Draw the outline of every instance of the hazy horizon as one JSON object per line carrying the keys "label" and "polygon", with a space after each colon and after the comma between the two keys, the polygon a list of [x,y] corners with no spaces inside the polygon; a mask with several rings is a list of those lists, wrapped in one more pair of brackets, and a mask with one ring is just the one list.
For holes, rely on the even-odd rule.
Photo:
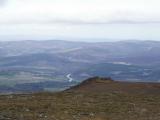
{"label": "hazy horizon", "polygon": [[160,15],[159,0],[129,0],[115,0],[111,1],[107,0],[76,0],[78,1],[70,0],[67,1],[63,0],[56,1],[50,0],[0,0],[0,41],[15,40],[39,40],[58,39],[74,41],[80,40],[81,41],[85,40],[91,42],[103,42],[111,40],[148,40],[160,40],[160,33],[159,35],[160,27]]}

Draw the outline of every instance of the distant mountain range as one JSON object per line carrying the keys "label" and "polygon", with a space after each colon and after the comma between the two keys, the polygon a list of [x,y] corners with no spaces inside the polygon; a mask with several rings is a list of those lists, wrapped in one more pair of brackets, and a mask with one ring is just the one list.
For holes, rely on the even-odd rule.
{"label": "distant mountain range", "polygon": [[[99,42],[95,43],[83,42],[75,42],[55,40],[37,41],[33,41],[30,40],[26,41],[20,41],[0,42],[0,89],[6,87],[10,87],[7,89],[15,89],[16,86],[23,86],[27,84],[35,86],[35,84],[41,84],[53,82],[53,83],[57,82],[62,84],[63,87],[59,85],[57,89],[62,89],[67,81],[67,86],[73,85],[72,81],[69,81],[68,74],[73,80],[74,84],[82,80],[92,76],[100,76],[104,77],[109,76],[116,80],[131,81],[136,81],[145,82],[143,81],[152,82],[160,82],[160,53],[159,55],[160,47],[160,42],[156,41],[130,41],[108,42]],[[41,89],[47,90],[54,89],[56,86],[43,86]],[[34,88],[30,86],[31,90]]]}

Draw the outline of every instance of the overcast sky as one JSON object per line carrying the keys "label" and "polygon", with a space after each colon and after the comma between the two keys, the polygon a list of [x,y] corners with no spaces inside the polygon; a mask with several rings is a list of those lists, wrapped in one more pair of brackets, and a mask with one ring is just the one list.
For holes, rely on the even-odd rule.
{"label": "overcast sky", "polygon": [[160,33],[159,35],[160,27],[160,0],[0,0],[0,40],[16,40],[35,39],[39,40],[44,39],[54,39],[81,40],[99,40],[103,41],[112,40],[135,39],[144,40],[160,40]]}

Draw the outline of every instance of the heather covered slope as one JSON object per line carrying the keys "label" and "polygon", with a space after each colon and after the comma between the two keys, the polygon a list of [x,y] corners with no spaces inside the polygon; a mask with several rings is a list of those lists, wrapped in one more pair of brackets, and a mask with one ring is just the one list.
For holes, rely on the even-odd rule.
{"label": "heather covered slope", "polygon": [[159,84],[145,83],[136,83],[116,82],[109,78],[102,78],[96,77],[87,80],[78,85],[67,90],[62,92],[56,93],[42,93],[32,94],[10,95],[6,95],[0,96],[0,119],[5,120],[65,120],[160,120],[160,91]]}
{"label": "heather covered slope", "polygon": [[131,94],[129,93],[140,94],[160,94],[160,83],[156,83],[134,82],[125,82],[115,81],[110,78],[92,77],[94,78],[90,78],[84,81],[80,84],[71,88],[67,90],[70,91],[75,91],[92,92],[99,92],[116,93],[124,93]]}

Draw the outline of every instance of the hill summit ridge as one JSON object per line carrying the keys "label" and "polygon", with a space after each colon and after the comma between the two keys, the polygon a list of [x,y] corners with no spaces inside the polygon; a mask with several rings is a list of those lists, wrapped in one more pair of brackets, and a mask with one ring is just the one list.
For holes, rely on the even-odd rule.
{"label": "hill summit ridge", "polygon": [[133,94],[131,93],[138,94],[136,93],[143,94],[160,94],[160,83],[154,83],[140,82],[136,82],[114,81],[112,78],[108,77],[92,77],[85,80],[79,84],[70,88],[67,90],[65,91],[71,91],[75,92],[79,91],[84,92],[93,92],[116,93],[126,93]]}

